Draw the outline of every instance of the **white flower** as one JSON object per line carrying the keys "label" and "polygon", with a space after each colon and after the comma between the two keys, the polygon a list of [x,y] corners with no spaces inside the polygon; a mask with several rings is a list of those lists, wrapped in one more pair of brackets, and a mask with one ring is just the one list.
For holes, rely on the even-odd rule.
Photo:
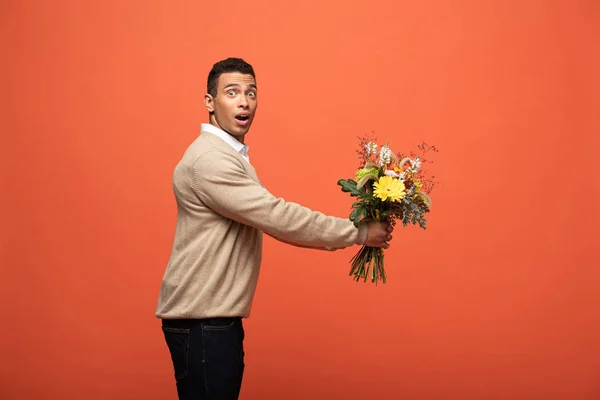
{"label": "white flower", "polygon": [[393,177],[394,178],[398,178],[400,175],[396,172],[393,170],[387,170],[383,173],[387,176]]}
{"label": "white flower", "polygon": [[391,151],[388,146],[382,146],[380,151],[378,165],[382,166],[386,165],[390,163],[391,155]]}
{"label": "white flower", "polygon": [[376,154],[377,148],[378,147],[376,143],[372,142],[368,142],[366,145],[367,153],[367,155]]}
{"label": "white flower", "polygon": [[400,181],[404,182],[404,181],[406,177],[406,172],[401,172],[403,173],[400,173],[398,178],[399,178]]}
{"label": "white flower", "polygon": [[421,162],[418,156],[417,158],[416,156],[415,160],[414,160],[411,162],[412,168],[411,168],[413,173],[417,173],[420,171],[421,167]]}

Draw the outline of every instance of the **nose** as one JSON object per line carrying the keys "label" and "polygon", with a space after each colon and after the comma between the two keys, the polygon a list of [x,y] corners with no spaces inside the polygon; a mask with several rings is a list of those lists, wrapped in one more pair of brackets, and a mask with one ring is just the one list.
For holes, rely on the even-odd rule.
{"label": "nose", "polygon": [[242,95],[241,97],[240,95],[240,101],[239,106],[243,108],[248,108],[248,100],[246,95]]}

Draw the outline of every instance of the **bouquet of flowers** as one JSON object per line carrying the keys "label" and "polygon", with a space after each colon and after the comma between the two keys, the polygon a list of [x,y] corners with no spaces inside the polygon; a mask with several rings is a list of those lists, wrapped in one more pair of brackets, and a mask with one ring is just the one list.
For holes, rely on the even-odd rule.
{"label": "bouquet of flowers", "polygon": [[[430,211],[431,203],[429,195],[436,183],[433,180],[434,176],[428,177],[427,172],[423,167],[425,163],[431,162],[424,157],[429,151],[438,152],[436,148],[425,143],[419,144],[420,156],[412,152],[406,155],[393,153],[388,144],[379,146],[372,140],[361,138],[361,143],[358,152],[360,164],[355,174],[355,179],[341,179],[336,183],[341,186],[341,190],[356,198],[349,219],[357,226],[363,220],[389,221],[392,226],[396,226],[396,221],[400,220],[403,226],[418,223],[422,229],[426,229],[426,220],[424,215]],[[371,281],[377,284],[379,280],[386,284],[386,275],[384,267],[384,249],[363,246],[351,260],[350,275],[354,276],[355,281],[362,279],[366,280],[370,277]]]}

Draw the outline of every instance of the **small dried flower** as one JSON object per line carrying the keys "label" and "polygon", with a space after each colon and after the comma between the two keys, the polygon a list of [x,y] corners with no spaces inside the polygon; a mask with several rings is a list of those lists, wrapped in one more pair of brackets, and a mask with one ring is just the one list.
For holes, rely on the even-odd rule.
{"label": "small dried flower", "polygon": [[368,142],[366,145],[366,147],[367,155],[376,154],[377,149],[378,145],[376,143],[372,142]]}
{"label": "small dried flower", "polygon": [[417,157],[411,162],[412,168],[411,167],[412,171],[415,174],[419,172],[421,168],[421,161],[419,157]]}
{"label": "small dried flower", "polygon": [[388,146],[382,146],[380,151],[378,165],[383,166],[389,164],[391,160],[391,151]]}

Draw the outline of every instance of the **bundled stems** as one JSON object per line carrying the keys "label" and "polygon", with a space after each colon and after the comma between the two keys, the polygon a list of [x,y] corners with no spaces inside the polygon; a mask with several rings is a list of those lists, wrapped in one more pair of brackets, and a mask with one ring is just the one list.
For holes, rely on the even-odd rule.
{"label": "bundled stems", "polygon": [[385,285],[386,281],[386,276],[384,266],[384,256],[383,249],[374,247],[363,246],[351,260],[351,266],[350,275],[353,275],[356,282],[362,279],[366,282],[370,275],[371,282],[376,284],[381,280]]}

